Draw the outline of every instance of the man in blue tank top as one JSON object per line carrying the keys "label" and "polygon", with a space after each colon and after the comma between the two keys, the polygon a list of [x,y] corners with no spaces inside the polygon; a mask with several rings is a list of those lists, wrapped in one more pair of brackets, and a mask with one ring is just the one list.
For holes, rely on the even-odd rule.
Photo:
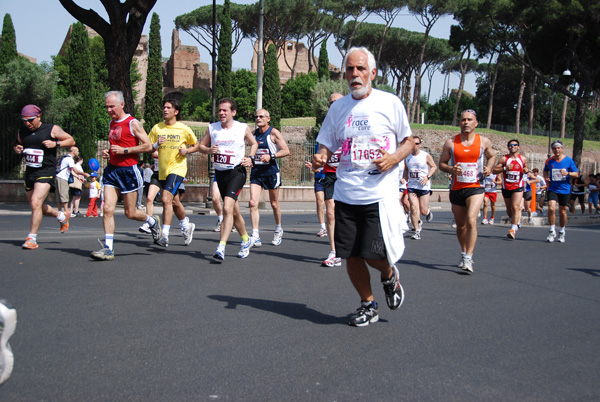
{"label": "man in blue tank top", "polygon": [[273,210],[275,221],[275,229],[272,244],[276,246],[281,244],[283,232],[281,225],[281,210],[278,199],[278,194],[281,183],[281,175],[277,159],[291,155],[289,149],[280,131],[275,128],[269,126],[270,118],[269,112],[263,108],[256,112],[255,118],[257,127],[254,133],[258,146],[250,176],[250,203],[252,230],[251,245],[258,248],[262,245],[259,233],[259,225],[260,215],[258,207],[262,189],[268,190],[270,203]]}

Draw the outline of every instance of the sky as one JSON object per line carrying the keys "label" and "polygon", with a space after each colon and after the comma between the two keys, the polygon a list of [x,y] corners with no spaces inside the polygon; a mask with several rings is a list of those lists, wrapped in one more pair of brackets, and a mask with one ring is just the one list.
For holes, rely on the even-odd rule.
{"label": "sky", "polygon": [[[51,61],[51,56],[56,55],[60,49],[67,33],[69,25],[77,21],[62,6],[58,0],[0,0],[0,11],[2,19],[6,13],[10,14],[15,28],[18,52],[37,59],[38,63]],[[199,7],[212,4],[211,0],[158,0],[146,22],[143,33],[148,35],[152,12],[156,12],[160,19],[163,57],[169,58],[170,54],[172,31],[174,27],[174,19]],[[250,40],[244,40],[238,51],[233,56],[233,69],[250,69],[253,47]],[[423,28],[414,17],[407,12],[403,12],[396,20],[394,26],[413,31],[424,32]],[[434,26],[431,35],[440,38],[448,38],[451,26],[454,22],[450,16],[441,20]],[[202,62],[211,63],[210,56],[191,36],[184,32],[180,32],[180,39],[183,45],[190,45],[199,47]],[[86,9],[91,8],[106,18],[102,4],[99,0],[75,0],[76,4]],[[431,94],[432,102],[440,98],[443,92],[443,76],[437,73],[433,81]],[[328,43],[328,55],[331,63],[340,67],[342,59],[331,38]],[[465,85],[465,91],[475,94],[475,76],[469,75]],[[449,87],[458,88],[459,76],[453,73]],[[236,0],[240,4],[251,4],[259,0]],[[382,21],[376,17],[372,17],[367,21],[376,23]],[[429,84],[428,80],[424,77],[424,91]],[[223,4],[223,0],[217,0],[217,4]]]}

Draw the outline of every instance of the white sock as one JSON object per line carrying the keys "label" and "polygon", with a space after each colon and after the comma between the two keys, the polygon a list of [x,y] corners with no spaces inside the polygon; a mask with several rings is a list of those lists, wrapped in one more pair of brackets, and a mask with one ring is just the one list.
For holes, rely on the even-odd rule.
{"label": "white sock", "polygon": [[218,222],[222,222],[223,220],[223,215],[219,215],[218,218]]}
{"label": "white sock", "polygon": [[64,212],[62,211],[60,211],[57,217],[57,219],[60,223],[61,222],[65,219],[66,216]]}
{"label": "white sock", "polygon": [[252,229],[252,234],[251,236],[255,238],[259,238],[260,237],[259,234],[259,230],[257,229]]}
{"label": "white sock", "polygon": [[553,232],[555,232],[555,225],[551,225],[550,227],[550,231]]}
{"label": "white sock", "polygon": [[326,229],[326,225],[327,224],[323,223],[320,225],[321,229],[325,230]]}
{"label": "white sock", "polygon": [[189,219],[187,216],[185,219],[179,222],[180,227],[182,231],[183,232],[188,230],[189,228]]}
{"label": "white sock", "polygon": [[114,234],[105,234],[105,245],[111,250],[113,250]]}
{"label": "white sock", "polygon": [[279,232],[282,231],[282,226],[280,225],[276,225],[275,228],[275,232]]}
{"label": "white sock", "polygon": [[163,225],[162,232],[162,236],[167,237],[169,236],[170,229],[171,225]]}

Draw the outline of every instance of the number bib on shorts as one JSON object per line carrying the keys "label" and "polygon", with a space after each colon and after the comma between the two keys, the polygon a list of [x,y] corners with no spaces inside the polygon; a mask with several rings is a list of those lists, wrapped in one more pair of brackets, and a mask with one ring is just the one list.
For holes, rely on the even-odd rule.
{"label": "number bib on shorts", "polygon": [[22,151],[25,156],[25,163],[27,167],[38,168],[42,167],[42,163],[44,158],[44,151],[40,149],[27,148]]}
{"label": "number bib on shorts", "polygon": [[462,174],[456,177],[457,181],[464,183],[474,183],[478,182],[478,174],[477,167],[478,167],[477,163],[458,163],[456,164],[462,168]]}
{"label": "number bib on shorts", "polygon": [[365,170],[368,169],[376,169],[372,162],[372,161],[381,157],[382,155],[380,150],[384,142],[382,138],[377,138],[373,136],[359,136],[352,139],[351,152],[352,164],[355,169]]}

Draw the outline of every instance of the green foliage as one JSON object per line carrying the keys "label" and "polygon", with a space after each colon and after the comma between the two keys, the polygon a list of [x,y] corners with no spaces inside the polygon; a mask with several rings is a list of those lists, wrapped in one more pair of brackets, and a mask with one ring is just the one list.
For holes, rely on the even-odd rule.
{"label": "green foliage", "polygon": [[231,97],[232,93],[231,77],[232,59],[232,28],[230,12],[230,0],[225,0],[221,20],[221,28],[219,38],[219,43],[217,65],[216,90],[216,96],[218,100],[224,97]]}
{"label": "green foliage", "polygon": [[153,126],[163,120],[162,104],[163,96],[162,89],[163,85],[162,64],[162,50],[160,32],[160,21],[157,13],[153,13],[150,26],[149,39],[148,45],[149,49],[146,87],[146,91],[144,101],[144,128],[148,133]]}
{"label": "green foliage", "polygon": [[16,36],[13,23],[10,14],[5,14],[3,23],[2,32],[2,36],[0,48],[0,74],[3,74],[7,72],[6,68],[7,64],[19,56],[18,55],[16,44]]}
{"label": "green foliage", "polygon": [[79,101],[78,107],[73,110],[68,116],[71,132],[80,150],[81,156],[86,160],[96,156],[97,151],[95,130],[93,124],[90,124],[94,119],[95,94],[93,72],[89,47],[89,40],[87,31],[85,27],[81,22],[77,22],[73,26],[71,34],[71,39],[67,52],[68,77],[67,86],[69,95],[73,97],[77,97]]}
{"label": "green foliage", "polygon": [[7,64],[7,73],[0,76],[0,113],[9,116],[15,120],[19,118],[22,107],[27,104],[36,104],[42,109],[44,120],[58,122],[62,120],[77,104],[77,100],[72,97],[61,99],[54,99],[57,78],[55,74],[49,74],[42,66],[29,62],[26,58],[18,57]]}
{"label": "green foliage", "polygon": [[329,61],[327,49],[327,42],[328,41],[324,40],[321,45],[319,54],[318,69],[318,76],[319,80],[328,79],[330,78],[329,71]]}
{"label": "green foliage", "polygon": [[309,72],[311,73],[298,75],[293,79],[288,80],[284,85],[281,91],[282,109],[282,117],[286,118],[295,117],[305,117],[312,116],[312,105],[311,90],[315,87],[318,78],[317,73],[313,72]]}
{"label": "green foliage", "polygon": [[327,79],[323,80],[319,80],[311,91],[310,97],[312,101],[311,105],[313,114],[316,118],[316,125],[307,136],[307,140],[315,140],[321,126],[329,109],[329,99],[332,93],[339,93],[345,95],[349,93],[348,86],[345,80],[336,80]]}
{"label": "green foliage", "polygon": [[235,99],[238,106],[236,117],[237,120],[245,122],[254,122],[254,117],[256,109],[257,78],[256,74],[248,70],[242,69],[235,71],[232,75],[232,89],[233,99]]}
{"label": "green foliage", "polygon": [[263,81],[263,108],[269,111],[271,118],[270,125],[280,130],[281,108],[281,91],[277,55],[277,51],[275,45],[271,43],[268,47],[265,58],[264,74]]}
{"label": "green foliage", "polygon": [[[181,115],[182,120],[205,121],[210,121],[210,110],[212,106],[211,95],[205,91],[200,89],[194,89],[184,93],[180,103],[182,108]],[[206,103],[210,104],[208,111],[209,114],[207,119],[205,119],[201,116],[196,113],[196,109]],[[203,115],[203,111],[199,114]]]}
{"label": "green foliage", "polygon": [[[449,124],[452,122],[453,118],[456,101],[456,95],[453,94],[449,97],[444,97],[438,100],[435,104],[430,107],[426,116],[427,121],[432,122],[432,121],[439,122],[445,122],[445,124]],[[467,109],[472,109],[477,110],[477,99],[464,96],[462,96],[459,107],[459,111]],[[481,113],[478,112],[479,119],[481,119]]]}

